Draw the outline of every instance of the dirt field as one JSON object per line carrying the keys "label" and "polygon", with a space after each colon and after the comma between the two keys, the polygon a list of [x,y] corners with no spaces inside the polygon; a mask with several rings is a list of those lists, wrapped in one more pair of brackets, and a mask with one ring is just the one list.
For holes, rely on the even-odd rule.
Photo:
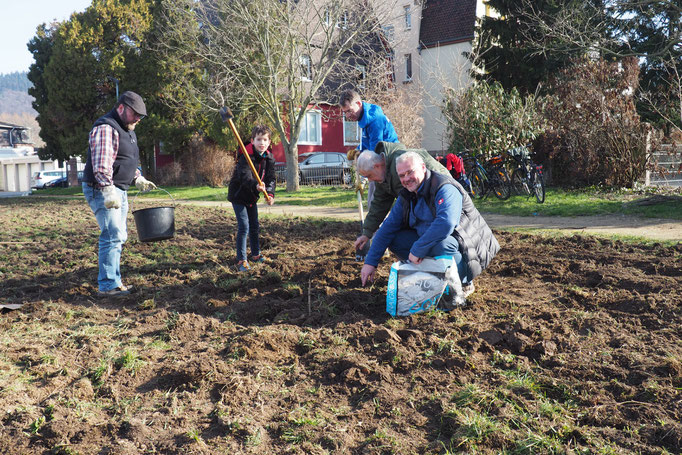
{"label": "dirt field", "polygon": [[680,454],[682,443],[682,246],[636,245],[584,236],[548,237],[496,232],[503,249],[477,282],[467,308],[395,319],[385,314],[385,288],[390,258],[380,267],[378,283],[363,289],[351,244],[358,231],[357,223],[288,217],[263,220],[262,244],[268,260],[246,275],[234,271],[234,219],[227,209],[181,206],[176,209],[177,235],[172,240],[150,244],[138,243],[131,215],[130,238],[123,254],[123,277],[137,292],[120,300],[96,299],[97,226],[85,202],[76,200],[0,199],[0,304],[24,304],[23,308],[0,314],[0,454],[348,453],[361,454],[527,453]]}

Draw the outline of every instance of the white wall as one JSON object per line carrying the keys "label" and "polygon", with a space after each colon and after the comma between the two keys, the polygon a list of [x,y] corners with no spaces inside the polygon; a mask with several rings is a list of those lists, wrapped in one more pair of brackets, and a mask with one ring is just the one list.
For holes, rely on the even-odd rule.
{"label": "white wall", "polygon": [[433,153],[439,153],[447,149],[447,125],[441,111],[445,90],[448,86],[457,90],[467,87],[471,82],[469,75],[471,64],[462,54],[471,51],[471,46],[469,42],[424,49],[421,53],[420,78],[424,91],[424,109],[423,114],[424,124],[422,147]]}
{"label": "white wall", "polygon": [[[445,46],[423,49],[419,57],[419,80],[424,91],[424,111],[423,116],[425,125],[423,133],[422,147],[433,153],[439,153],[447,150],[447,124],[441,112],[441,108],[443,104],[443,95],[446,87],[450,87],[456,90],[466,89],[472,82],[469,76],[471,65],[469,61],[463,54],[472,51],[472,45],[469,41]],[[477,0],[476,14],[478,18],[485,16],[499,17],[496,11],[485,4],[483,0]]]}
{"label": "white wall", "polygon": [[31,177],[33,173],[42,170],[58,169],[58,161],[41,161],[37,154],[28,156],[6,157],[0,158],[0,192],[29,192],[31,189]]}

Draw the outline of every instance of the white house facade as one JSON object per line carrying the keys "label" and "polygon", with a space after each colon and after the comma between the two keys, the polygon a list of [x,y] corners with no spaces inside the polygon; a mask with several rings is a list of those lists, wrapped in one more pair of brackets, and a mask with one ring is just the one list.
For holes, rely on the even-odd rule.
{"label": "white house facade", "polygon": [[465,88],[472,82],[470,77],[471,63],[466,56],[472,50],[477,19],[494,13],[483,0],[398,0],[394,7],[391,23],[386,25],[384,29],[394,50],[394,60],[395,82],[398,88],[418,90],[423,94],[423,112],[424,126],[421,146],[433,154],[441,154],[448,146],[447,125],[441,110],[446,89],[452,88],[456,90]]}

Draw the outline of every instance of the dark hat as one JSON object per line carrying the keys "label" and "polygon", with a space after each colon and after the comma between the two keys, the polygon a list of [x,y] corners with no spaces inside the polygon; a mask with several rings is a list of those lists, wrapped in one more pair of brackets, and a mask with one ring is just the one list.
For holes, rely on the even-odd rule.
{"label": "dark hat", "polygon": [[145,105],[141,96],[134,92],[130,91],[126,91],[121,94],[118,100],[118,104],[124,104],[132,109],[139,115],[146,116],[147,114]]}

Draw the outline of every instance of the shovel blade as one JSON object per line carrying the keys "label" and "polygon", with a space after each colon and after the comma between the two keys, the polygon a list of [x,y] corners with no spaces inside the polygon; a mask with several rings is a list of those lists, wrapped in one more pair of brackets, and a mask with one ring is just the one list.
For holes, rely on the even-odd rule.
{"label": "shovel blade", "polygon": [[370,246],[371,240],[368,240],[363,247],[363,248],[356,250],[356,262],[364,262],[366,256],[370,248]]}

